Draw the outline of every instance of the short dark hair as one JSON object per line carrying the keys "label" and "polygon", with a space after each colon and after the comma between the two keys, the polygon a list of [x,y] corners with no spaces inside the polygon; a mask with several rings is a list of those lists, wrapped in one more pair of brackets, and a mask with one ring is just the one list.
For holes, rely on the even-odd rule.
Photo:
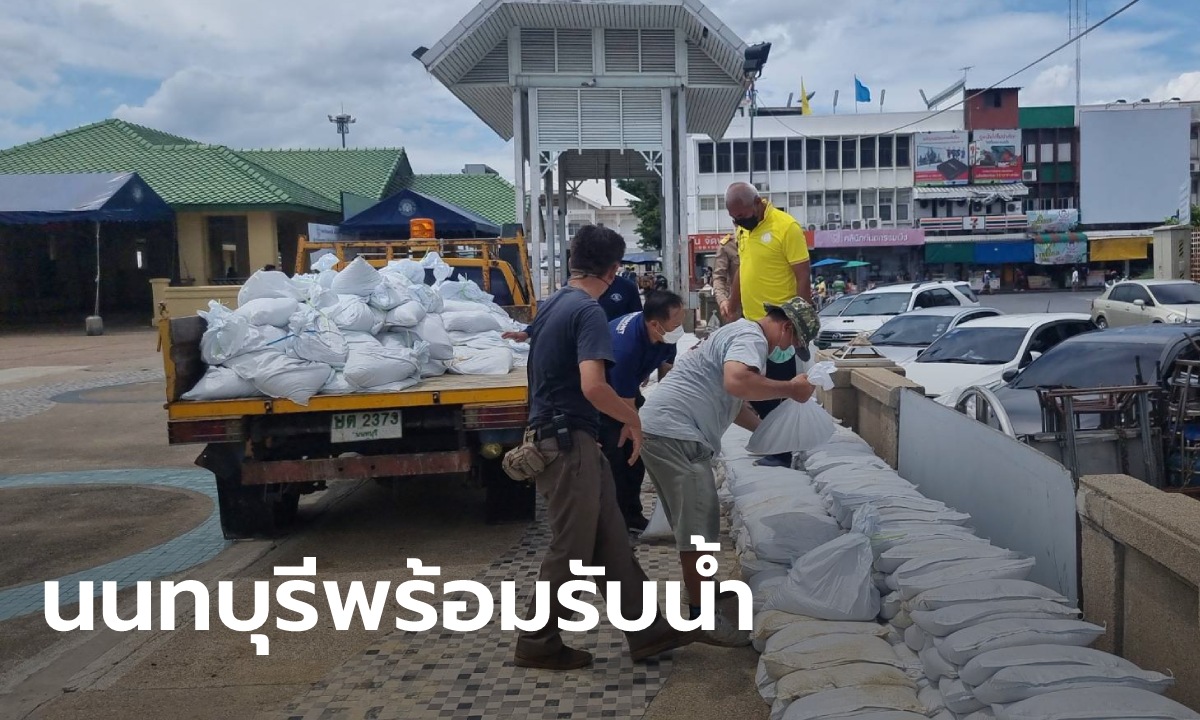
{"label": "short dark hair", "polygon": [[621,235],[606,227],[588,224],[581,227],[572,239],[570,244],[569,267],[572,272],[595,276],[602,276],[623,259],[625,251],[625,242]]}
{"label": "short dark hair", "polygon": [[671,311],[684,306],[683,299],[676,293],[663,290],[652,290],[647,292],[644,299],[643,313],[644,319],[664,322],[669,318]]}

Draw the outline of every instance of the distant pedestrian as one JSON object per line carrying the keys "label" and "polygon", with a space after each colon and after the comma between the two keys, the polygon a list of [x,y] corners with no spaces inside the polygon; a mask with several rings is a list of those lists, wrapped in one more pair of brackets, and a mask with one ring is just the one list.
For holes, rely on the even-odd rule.
{"label": "distant pedestrian", "polygon": [[1019,268],[1015,272],[1014,278],[1016,290],[1021,293],[1026,290],[1028,281],[1024,271]]}
{"label": "distant pedestrian", "polygon": [[1080,287],[1081,280],[1080,275],[1078,268],[1072,270],[1071,281],[1072,291],[1078,291]]}

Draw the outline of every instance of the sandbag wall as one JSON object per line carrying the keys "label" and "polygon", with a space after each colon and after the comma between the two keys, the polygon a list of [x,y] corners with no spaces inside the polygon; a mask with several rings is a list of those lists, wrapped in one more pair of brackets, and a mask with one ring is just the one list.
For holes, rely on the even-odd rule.
{"label": "sandbag wall", "polygon": [[993,545],[972,533],[969,516],[928,498],[878,458],[863,440],[841,427],[827,444],[797,456],[796,469],[759,467],[745,449],[750,433],[734,428],[725,436],[717,473],[720,499],[728,517],[742,576],[754,593],[755,619],[752,641],[761,654],[756,681],[774,720],[831,720],[839,717],[884,720],[989,720],[1115,720],[1119,718],[1200,718],[1199,714],[1162,696],[1174,681],[1167,675],[1145,671],[1116,656],[1086,647],[1105,631],[1079,619],[1080,612],[1057,592],[1026,580],[1034,559]]}
{"label": "sandbag wall", "polygon": [[[208,323],[201,341],[201,355],[209,369],[196,386],[182,396],[184,400],[218,400],[258,395],[285,398],[306,406],[312,395],[398,391],[418,384],[421,379],[448,373],[502,375],[524,365],[529,346],[504,339],[501,333],[521,328],[473,281],[449,281],[452,270],[436,253],[428,253],[420,263],[410,260],[394,261],[380,271],[358,257],[341,272],[331,269],[337,258],[328,255],[316,261],[315,274],[290,276],[278,271],[258,271],[240,288],[236,311],[211,301],[209,311],[199,313]],[[432,271],[434,285],[425,285],[426,270]]]}

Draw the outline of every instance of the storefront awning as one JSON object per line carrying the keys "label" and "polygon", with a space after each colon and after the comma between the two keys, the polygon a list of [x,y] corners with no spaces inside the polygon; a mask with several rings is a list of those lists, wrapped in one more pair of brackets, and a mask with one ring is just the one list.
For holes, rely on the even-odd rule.
{"label": "storefront awning", "polygon": [[1002,184],[955,186],[919,186],[914,188],[914,195],[916,199],[958,199],[977,200],[983,202],[991,202],[997,200],[1007,201],[1017,197],[1028,196],[1029,188],[1022,183],[1004,183]]}
{"label": "storefront awning", "polygon": [[1019,242],[994,242],[978,243],[973,246],[974,252],[974,263],[982,265],[1015,264],[1033,262],[1034,254],[1034,243],[1030,241],[1023,241]]}
{"label": "storefront awning", "polygon": [[1144,260],[1148,257],[1151,238],[1144,236],[1136,237],[1121,237],[1094,239],[1089,242],[1091,260],[1098,262],[1107,261]]}
{"label": "storefront awning", "polygon": [[925,244],[925,262],[933,264],[944,263],[973,263],[975,254],[974,245],[970,243],[944,243],[940,242],[930,243]]}
{"label": "storefront awning", "polygon": [[1031,235],[1035,242],[1044,243],[1084,243],[1088,242],[1088,238],[1085,233],[1077,232],[1060,232],[1056,233],[1039,233]]}

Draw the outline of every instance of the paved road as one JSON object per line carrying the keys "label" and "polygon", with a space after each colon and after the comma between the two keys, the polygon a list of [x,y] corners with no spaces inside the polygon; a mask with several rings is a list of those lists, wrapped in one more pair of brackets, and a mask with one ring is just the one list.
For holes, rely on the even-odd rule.
{"label": "paved road", "polygon": [[1008,314],[1021,313],[1069,312],[1090,313],[1090,302],[1100,295],[1099,291],[1076,292],[1036,292],[997,294],[990,296],[979,296],[982,305],[996,308]]}

